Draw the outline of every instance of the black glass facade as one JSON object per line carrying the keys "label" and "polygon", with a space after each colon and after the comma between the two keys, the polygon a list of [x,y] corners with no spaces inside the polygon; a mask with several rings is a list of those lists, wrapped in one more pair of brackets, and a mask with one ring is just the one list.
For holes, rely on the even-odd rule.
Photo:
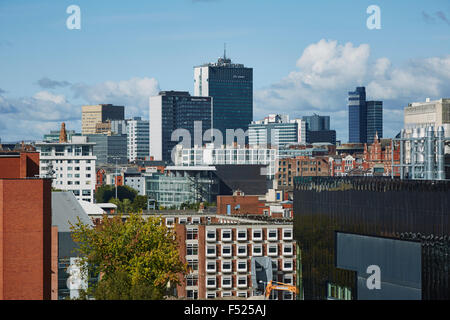
{"label": "black glass facade", "polygon": [[213,99],[213,126],[221,131],[224,139],[226,138],[226,129],[241,129],[245,132],[253,119],[253,69],[238,65],[230,64],[232,65],[214,66],[209,66],[208,75],[209,94]]}
{"label": "black glass facade", "polygon": [[327,177],[295,177],[294,182],[294,235],[301,251],[302,273],[302,280],[305,299],[326,299],[328,295],[327,290],[330,284],[343,288],[350,288],[352,299],[356,297],[356,276],[354,271],[343,270],[335,267],[335,231],[372,236],[388,237],[393,239],[421,241],[421,263],[422,299],[450,299],[450,181],[429,181],[395,180],[384,178],[343,177],[339,178]]}
{"label": "black glass facade", "polygon": [[[162,160],[167,161],[172,161],[171,153],[173,149],[180,141],[172,141],[172,133],[178,129],[185,129],[189,132],[191,139],[190,146],[194,146],[194,138],[197,136],[202,138],[206,130],[211,129],[212,109],[211,97],[200,97],[190,96],[188,92],[161,92],[162,100]],[[195,127],[195,121],[201,122],[201,127]]]}
{"label": "black glass facade", "polygon": [[367,143],[372,144],[374,140],[376,133],[380,139],[383,137],[383,105],[382,101],[366,101],[367,117]]}

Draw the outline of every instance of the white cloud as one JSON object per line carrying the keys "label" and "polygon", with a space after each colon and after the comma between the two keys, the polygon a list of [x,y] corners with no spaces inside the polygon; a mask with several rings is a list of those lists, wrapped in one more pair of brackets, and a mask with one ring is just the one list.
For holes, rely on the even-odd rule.
{"label": "white cloud", "polygon": [[148,105],[149,97],[159,93],[159,84],[155,78],[133,78],[119,82],[109,81],[93,85],[81,84],[76,84],[69,87],[75,99],[80,99],[78,103],[74,103],[68,100],[66,95],[47,91],[36,92],[32,97],[8,98],[4,96],[4,91],[0,92],[0,136],[3,141],[8,141],[28,139],[42,139],[43,134],[59,129],[61,122],[65,122],[67,130],[81,130],[81,104],[93,104],[108,103],[125,106],[126,116],[142,116],[148,119]]}
{"label": "white cloud", "polygon": [[81,98],[89,104],[104,104],[108,103],[125,106],[126,114],[130,116],[137,116],[141,115],[148,119],[148,105],[149,97],[159,93],[159,85],[157,80],[153,78],[135,78],[137,77],[117,82],[112,81],[108,81],[98,84],[93,85],[79,84],[73,85],[71,89],[73,90],[75,98]]}
{"label": "white cloud", "polygon": [[405,66],[393,66],[388,58],[371,59],[369,45],[363,44],[357,46],[349,42],[345,44],[340,44],[336,41],[323,39],[318,42],[310,45],[305,49],[296,64],[298,69],[291,72],[284,78],[269,87],[255,91],[255,119],[263,118],[269,112],[287,113],[293,116],[301,116],[316,113],[331,116],[331,123],[337,131],[339,139],[347,141],[348,135],[347,102],[347,92],[354,90],[356,86],[365,86],[368,99],[383,100],[384,108],[384,128],[385,136],[393,136],[400,130],[403,124],[402,108],[410,102],[424,100],[427,96],[436,99],[450,95],[450,55],[442,57],[434,57],[406,62]]}

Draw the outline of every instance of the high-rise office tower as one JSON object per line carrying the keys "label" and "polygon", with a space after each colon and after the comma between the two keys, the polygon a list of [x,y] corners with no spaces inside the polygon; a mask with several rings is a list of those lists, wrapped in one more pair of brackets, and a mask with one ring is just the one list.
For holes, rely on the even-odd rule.
{"label": "high-rise office tower", "polygon": [[303,120],[306,124],[306,139],[307,143],[327,143],[336,144],[336,130],[330,130],[330,116],[320,116],[316,114],[310,116],[303,116]]}
{"label": "high-rise office tower", "polygon": [[349,120],[349,143],[372,143],[374,139],[375,134],[378,133],[378,137],[382,139],[383,133],[383,108],[382,101],[366,101],[366,94],[365,87],[357,87],[355,92],[348,92]]}
{"label": "high-rise office tower", "polygon": [[368,144],[373,144],[375,135],[377,134],[379,138],[383,138],[383,105],[382,101],[366,101],[367,119],[367,136],[366,140]]}
{"label": "high-rise office tower", "polygon": [[82,106],[82,135],[91,134],[96,134],[96,127],[98,123],[104,123],[108,120],[124,120],[124,106],[114,106],[111,104],[102,104],[98,105],[90,105]]}
{"label": "high-rise office tower", "polygon": [[126,128],[127,128],[127,139],[128,161],[132,162],[139,159],[144,160],[149,157],[149,120],[142,120],[141,117],[136,117],[132,120],[128,120]]}
{"label": "high-rise office tower", "polygon": [[[198,137],[202,138],[206,130],[211,129],[212,125],[212,97],[205,97],[191,96],[188,92],[168,91],[161,91],[158,96],[150,97],[149,103],[150,115],[150,156],[153,156],[155,160],[171,161],[171,153],[176,144],[181,142],[186,143],[186,141],[172,141],[172,133],[177,129],[186,129],[190,136],[190,141],[187,141],[192,147],[195,142],[193,138]],[[197,121],[201,122],[201,128],[194,125]]]}
{"label": "high-rise office tower", "polygon": [[241,129],[246,131],[253,118],[253,69],[246,67],[242,64],[233,64],[230,59],[226,57],[226,53],[224,51],[224,57],[218,59],[217,63],[210,63],[194,67],[194,96],[210,96],[213,100],[213,127],[220,130],[225,138],[226,136],[226,129]]}
{"label": "high-rise office tower", "polygon": [[365,87],[357,87],[355,92],[348,92],[349,122],[349,143],[365,143],[367,136],[367,123],[366,100],[366,96]]}

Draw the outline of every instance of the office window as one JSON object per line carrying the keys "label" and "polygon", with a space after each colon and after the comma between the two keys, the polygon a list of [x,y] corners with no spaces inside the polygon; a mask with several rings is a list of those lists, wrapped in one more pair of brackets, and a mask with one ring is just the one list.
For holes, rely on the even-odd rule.
{"label": "office window", "polygon": [[187,259],[188,267],[192,271],[197,271],[198,269],[198,259]]}
{"label": "office window", "polygon": [[262,230],[260,229],[254,229],[253,231],[253,235],[252,240],[256,241],[261,240],[262,240]]}
{"label": "office window", "polygon": [[222,241],[231,241],[232,237],[231,236],[231,230],[229,229],[226,229],[222,230]]}
{"label": "office window", "polygon": [[226,260],[222,261],[222,272],[231,272],[232,270],[232,265],[231,261],[227,261]]}
{"label": "office window", "polygon": [[231,245],[223,245],[222,248],[222,256],[226,257],[230,257],[232,254],[232,249]]}
{"label": "office window", "polygon": [[208,288],[215,288],[216,286],[216,277],[207,277],[206,282],[207,289]]}
{"label": "office window", "polygon": [[247,276],[239,276],[237,282],[238,280],[238,287],[246,287],[247,285]]}
{"label": "office window", "polygon": [[198,299],[198,291],[196,290],[187,290],[186,293],[188,299],[192,299],[194,300]]}
{"label": "office window", "polygon": [[185,254],[190,255],[198,255],[198,244],[187,244],[187,253]]}
{"label": "office window", "polygon": [[292,229],[283,229],[283,240],[292,240]]}
{"label": "office window", "polygon": [[277,229],[269,229],[268,232],[268,240],[277,240],[278,236],[278,234]]}
{"label": "office window", "polygon": [[207,272],[215,272],[216,270],[216,262],[214,261],[208,261],[206,265]]}
{"label": "office window", "polygon": [[187,275],[186,280],[186,285],[189,286],[198,286],[198,275],[196,275],[190,274],[192,275]]}
{"label": "office window", "polygon": [[225,288],[231,288],[232,286],[232,277],[230,276],[223,276],[222,279],[222,287]]}
{"label": "office window", "polygon": [[194,240],[198,239],[198,229],[196,228],[190,228],[186,229],[186,239],[189,240]]}
{"label": "office window", "polygon": [[252,246],[253,248],[253,256],[262,256],[262,245],[254,245]]}
{"label": "office window", "polygon": [[247,230],[238,230],[237,233],[237,240],[247,240]]}
{"label": "office window", "polygon": [[247,254],[247,246],[245,245],[238,245],[237,250],[237,255],[240,256],[246,256]]}
{"label": "office window", "polygon": [[207,233],[207,240],[210,241],[215,241],[216,239],[216,234],[215,230],[208,230]]}
{"label": "office window", "polygon": [[246,272],[247,270],[247,261],[245,260],[239,260],[237,264],[237,271],[242,272]]}

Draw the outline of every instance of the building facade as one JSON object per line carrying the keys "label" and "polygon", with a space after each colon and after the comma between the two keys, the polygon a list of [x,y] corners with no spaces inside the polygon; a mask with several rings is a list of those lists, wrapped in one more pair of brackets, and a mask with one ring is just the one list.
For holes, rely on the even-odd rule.
{"label": "building facade", "polygon": [[40,155],[40,176],[53,177],[52,187],[61,190],[72,191],[77,199],[93,202],[96,182],[96,157],[93,152],[94,143],[87,142],[86,137],[80,136],[73,136],[70,142],[60,142],[56,143],[44,142],[36,142],[36,148]]}
{"label": "building facade", "polygon": [[52,266],[56,265],[52,262],[52,251],[57,245],[53,237],[51,199],[51,180],[47,178],[39,178],[39,153],[18,153],[0,154],[0,215],[1,219],[0,228],[0,300],[50,300],[52,296]]}
{"label": "building facade", "polygon": [[86,135],[88,143],[93,143],[93,153],[97,158],[97,164],[115,164],[116,162],[119,164],[124,164],[128,163],[127,152],[127,134],[114,134],[110,135],[104,134],[90,134]]}
{"label": "building facade", "polygon": [[[150,97],[150,154],[155,160],[172,161],[172,150],[179,143],[179,138],[183,137],[183,143],[192,146],[195,144],[202,144],[204,133],[212,127],[212,98],[205,96],[190,96],[189,92],[166,91],[161,91],[158,96]],[[175,134],[174,140],[172,140],[173,134]],[[178,129],[178,134],[174,131]]]}
{"label": "building facade", "polygon": [[222,132],[224,138],[226,135],[226,129],[241,129],[245,132],[253,119],[253,69],[246,67],[242,64],[236,64],[231,62],[224,54],[224,58],[219,58],[216,63],[210,63],[194,67],[194,96],[212,97],[213,101],[213,117],[212,126]]}
{"label": "building facade", "polygon": [[115,106],[111,104],[102,104],[98,105],[90,105],[82,106],[82,135],[91,134],[96,134],[96,125],[99,123],[103,123],[109,120],[124,120],[124,106]]}
{"label": "building facade", "polygon": [[238,145],[222,146],[219,148],[215,148],[213,144],[208,144],[204,147],[184,148],[180,145],[176,147],[174,156],[175,164],[179,166],[232,165],[266,165],[265,175],[273,177],[275,173],[275,163],[277,156],[277,149],[264,147],[241,147]]}
{"label": "building facade", "polygon": [[131,162],[138,160],[138,159],[143,160],[148,159],[150,155],[149,126],[149,120],[144,120],[140,117],[136,117],[131,120],[127,120],[127,147],[128,161]]}
{"label": "building facade", "polygon": [[[272,264],[272,280],[294,285],[296,284],[295,243],[293,239],[292,223],[285,220],[274,220],[261,221],[237,217],[223,216],[214,217],[192,217],[190,221],[188,217],[179,217],[165,218],[167,224],[168,219],[174,227],[179,239],[180,254],[188,265],[190,272],[185,278],[182,285],[177,287],[178,297],[190,299],[210,299],[230,297],[238,297],[245,298],[263,294],[258,291],[260,285],[252,283],[251,260],[255,257],[270,257]],[[270,299],[283,300],[292,300],[296,297],[291,292],[280,292],[273,290]]]}
{"label": "building facade", "polygon": [[309,177],[318,176],[330,176],[329,158],[325,156],[318,156],[316,157],[302,157],[279,159],[277,162],[277,171],[275,177],[278,186],[288,186],[292,187],[294,184],[294,177],[299,176]]}

